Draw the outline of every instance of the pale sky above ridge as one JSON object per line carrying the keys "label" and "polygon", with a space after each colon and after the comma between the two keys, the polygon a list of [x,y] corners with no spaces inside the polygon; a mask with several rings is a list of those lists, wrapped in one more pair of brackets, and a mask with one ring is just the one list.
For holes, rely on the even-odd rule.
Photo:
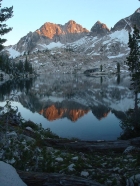
{"label": "pale sky above ridge", "polygon": [[140,2],[137,0],[2,0],[2,7],[8,7],[13,6],[14,16],[5,23],[10,27],[13,27],[13,30],[4,36],[8,41],[4,45],[12,45],[17,43],[21,37],[25,36],[30,31],[34,31],[42,26],[45,22],[49,22],[57,24],[64,24],[70,20],[73,20],[84,27],[90,30],[93,25],[99,20],[101,22],[106,24],[109,29],[115,25],[120,19],[127,17],[134,13],[136,9],[140,8]]}

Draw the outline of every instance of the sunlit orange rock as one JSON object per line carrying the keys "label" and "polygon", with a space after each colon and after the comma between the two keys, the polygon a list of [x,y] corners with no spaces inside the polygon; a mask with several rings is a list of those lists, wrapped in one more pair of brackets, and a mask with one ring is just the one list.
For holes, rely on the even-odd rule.
{"label": "sunlit orange rock", "polygon": [[62,118],[66,117],[72,121],[76,121],[81,117],[88,113],[89,111],[90,110],[75,109],[69,110],[71,109],[63,108],[56,108],[56,106],[55,105],[51,105],[50,107],[43,109],[39,112],[41,114],[45,117],[50,121],[51,121]]}
{"label": "sunlit orange rock", "polygon": [[99,119],[100,120],[107,117],[110,112],[109,110],[108,112],[104,113],[103,114]]}
{"label": "sunlit orange rock", "polygon": [[76,21],[70,20],[69,22],[64,25],[55,24],[48,22],[47,22],[37,30],[35,31],[40,35],[45,36],[51,39],[56,35],[64,35],[68,33],[75,34],[73,33],[77,33],[90,32],[85,28],[84,28],[80,25],[75,22]]}
{"label": "sunlit orange rock", "polygon": [[72,121],[76,121],[77,120],[81,117],[88,113],[90,111],[88,110],[84,110],[79,109],[75,110],[70,110],[69,112],[69,116]]}

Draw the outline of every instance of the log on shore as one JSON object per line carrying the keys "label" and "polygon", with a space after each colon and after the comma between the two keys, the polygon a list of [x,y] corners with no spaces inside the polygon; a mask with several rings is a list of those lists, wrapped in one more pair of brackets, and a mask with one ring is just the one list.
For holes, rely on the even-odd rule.
{"label": "log on shore", "polygon": [[96,181],[90,179],[86,179],[81,177],[67,175],[56,173],[39,173],[31,172],[17,171],[21,179],[29,186],[105,186],[101,184],[96,182]]}
{"label": "log on shore", "polygon": [[122,152],[129,146],[131,146],[131,141],[129,140],[125,140],[107,141],[75,141],[70,141],[59,139],[45,139],[44,141],[44,145],[48,146],[52,146],[58,148],[62,148],[74,150],[80,151],[97,152],[111,151],[118,152]]}

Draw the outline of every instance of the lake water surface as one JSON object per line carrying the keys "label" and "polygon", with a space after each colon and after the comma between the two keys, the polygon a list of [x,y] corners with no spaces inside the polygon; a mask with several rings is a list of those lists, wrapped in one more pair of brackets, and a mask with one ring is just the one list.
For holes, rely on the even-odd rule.
{"label": "lake water surface", "polygon": [[120,75],[122,76],[98,77],[87,77],[83,75],[62,75],[58,74],[56,75],[41,75],[35,79],[25,80],[20,80],[10,81],[0,86],[0,106],[4,106],[7,100],[11,100],[11,104],[14,106],[18,106],[19,111],[24,119],[33,121],[38,124],[41,123],[44,128],[50,128],[51,131],[55,133],[61,137],[74,138],[78,138],[82,140],[114,140],[118,138],[123,131],[120,126],[120,122],[125,116],[125,112],[130,108],[134,108],[134,98],[133,94],[129,88],[130,82],[128,76]]}

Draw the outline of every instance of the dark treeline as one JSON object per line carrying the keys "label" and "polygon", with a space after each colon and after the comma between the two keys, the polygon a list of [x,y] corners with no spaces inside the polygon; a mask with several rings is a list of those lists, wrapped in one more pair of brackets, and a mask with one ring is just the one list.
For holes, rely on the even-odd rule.
{"label": "dark treeline", "polygon": [[33,70],[32,65],[29,61],[28,63],[27,56],[25,60],[26,61],[20,61],[17,63],[16,63],[11,59],[10,59],[6,56],[1,56],[0,59],[0,69],[5,72],[5,73],[10,74],[13,76],[27,76],[29,74],[33,74]]}
{"label": "dark treeline", "polygon": [[13,79],[12,81],[8,81],[0,86],[0,101],[4,101],[5,100],[5,96],[7,97],[11,96],[9,97],[13,96],[12,97],[16,96],[16,95],[19,91],[21,92],[25,92],[23,93],[28,94],[30,88],[32,87],[34,79],[30,78],[31,79]]}
{"label": "dark treeline", "polygon": [[126,118],[125,119],[121,121],[121,127],[122,127],[124,131],[122,135],[121,136],[122,139],[127,139],[136,137],[140,137],[140,98],[139,99],[140,91],[140,31],[135,25],[134,27],[133,34],[129,33],[129,38],[128,47],[130,48],[130,52],[128,57],[127,58],[126,63],[129,67],[131,82],[130,89],[132,89],[134,94],[134,107],[133,109],[129,109],[125,114],[126,114]]}

